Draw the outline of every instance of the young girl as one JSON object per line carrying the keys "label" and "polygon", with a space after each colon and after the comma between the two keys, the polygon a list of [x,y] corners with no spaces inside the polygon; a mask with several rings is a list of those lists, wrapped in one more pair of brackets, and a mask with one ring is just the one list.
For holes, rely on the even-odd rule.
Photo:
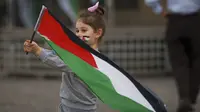
{"label": "young girl", "polygon": [[[97,107],[97,98],[88,88],[64,63],[52,50],[48,50],[43,48],[39,46],[34,42],[30,43],[30,40],[26,40],[24,43],[24,51],[26,52],[30,52],[36,55],[40,60],[46,64],[47,64],[62,71],[62,81],[60,91],[61,102],[60,105],[60,111],[63,112],[95,112]],[[88,10],[81,11],[76,22],[76,35],[86,43],[92,48],[98,51],[98,47],[101,40],[105,32],[105,22],[103,17],[104,13],[104,11],[100,6],[99,8],[98,3],[93,6],[89,8],[88,9]]]}

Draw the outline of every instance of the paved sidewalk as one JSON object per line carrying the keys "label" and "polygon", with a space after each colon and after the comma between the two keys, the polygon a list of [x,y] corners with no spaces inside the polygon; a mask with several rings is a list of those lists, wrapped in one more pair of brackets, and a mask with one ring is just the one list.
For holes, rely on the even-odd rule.
{"label": "paved sidewalk", "polygon": [[[57,105],[58,107],[59,100],[59,96],[60,80],[49,80],[17,79],[18,80],[11,79],[7,79],[5,80],[0,80],[0,112],[58,112]],[[175,112],[175,109],[177,105],[177,99],[176,90],[174,82],[171,78],[137,78],[142,84],[150,88],[151,89],[160,96],[163,101],[167,104],[169,112]],[[99,107],[98,112],[114,112],[106,106],[101,103],[99,103]],[[195,107],[197,107],[197,111],[195,112],[200,112],[200,98],[199,100],[199,104]]]}

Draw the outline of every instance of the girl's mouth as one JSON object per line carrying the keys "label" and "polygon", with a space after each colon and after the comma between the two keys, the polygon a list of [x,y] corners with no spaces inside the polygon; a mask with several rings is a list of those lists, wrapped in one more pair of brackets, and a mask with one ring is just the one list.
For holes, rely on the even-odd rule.
{"label": "girl's mouth", "polygon": [[83,36],[81,39],[85,42],[89,41],[90,37],[89,39],[89,36]]}

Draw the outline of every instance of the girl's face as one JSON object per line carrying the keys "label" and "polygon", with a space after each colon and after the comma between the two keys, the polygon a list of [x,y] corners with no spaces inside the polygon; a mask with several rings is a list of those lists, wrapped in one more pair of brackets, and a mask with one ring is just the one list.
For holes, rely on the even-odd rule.
{"label": "girl's face", "polygon": [[94,29],[90,26],[84,23],[79,19],[76,23],[76,35],[87,44],[91,47],[99,45],[98,44],[98,39],[101,35],[101,31],[100,30],[98,31],[94,31]]}

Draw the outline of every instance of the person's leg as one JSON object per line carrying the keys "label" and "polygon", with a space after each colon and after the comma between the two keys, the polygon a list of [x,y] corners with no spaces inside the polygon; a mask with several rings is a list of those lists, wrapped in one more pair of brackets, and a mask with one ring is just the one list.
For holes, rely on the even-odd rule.
{"label": "person's leg", "polygon": [[190,18],[191,19],[190,21],[190,25],[191,23],[190,29],[188,29],[190,32],[190,36],[192,43],[191,62],[192,64],[191,68],[190,85],[190,99],[193,104],[196,104],[197,97],[198,97],[200,83],[199,79],[200,81],[200,30],[199,32],[200,26],[200,14],[199,16],[195,16]]}
{"label": "person's leg", "polygon": [[[176,83],[178,92],[179,100],[179,106],[177,110],[179,112],[187,112],[187,110],[191,110],[189,99],[189,76],[190,72],[188,55],[187,54],[185,50],[185,46],[183,41],[182,40],[184,24],[180,22],[183,22],[183,20],[181,17],[174,15],[176,16],[169,16],[169,20],[167,26],[166,35],[166,39],[168,47],[169,55]],[[185,111],[182,111],[183,110]]]}
{"label": "person's leg", "polygon": [[179,105],[178,112],[190,112],[194,111],[194,109],[192,105],[191,96],[190,98],[191,93],[190,95],[191,91],[191,79],[192,71],[191,73],[192,63],[192,41],[190,37],[182,37],[180,40],[183,45],[185,49],[185,52],[188,58],[188,65],[189,73],[188,77],[189,76],[187,80],[188,80],[188,85],[187,83],[188,87],[188,91],[187,94],[188,94],[185,100],[185,101],[182,99],[180,99],[180,103]]}

